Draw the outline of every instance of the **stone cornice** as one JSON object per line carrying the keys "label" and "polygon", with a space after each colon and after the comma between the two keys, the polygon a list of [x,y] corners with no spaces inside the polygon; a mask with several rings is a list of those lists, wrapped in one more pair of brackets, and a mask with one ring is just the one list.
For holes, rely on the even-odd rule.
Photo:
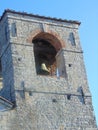
{"label": "stone cornice", "polygon": [[64,22],[73,24],[77,24],[80,25],[81,23],[81,22],[73,20],[69,20],[58,18],[47,17],[45,16],[36,15],[24,12],[17,12],[13,10],[7,9],[6,9],[2,15],[0,19],[0,22],[6,13],[18,14],[19,15],[32,17],[44,19],[57,21],[58,22]]}

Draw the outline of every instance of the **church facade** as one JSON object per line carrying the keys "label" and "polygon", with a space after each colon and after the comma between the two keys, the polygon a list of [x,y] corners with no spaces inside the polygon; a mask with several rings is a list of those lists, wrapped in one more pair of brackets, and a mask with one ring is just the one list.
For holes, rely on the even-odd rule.
{"label": "church facade", "polygon": [[41,16],[30,14],[23,12],[18,12],[11,10],[5,10],[0,19],[0,83],[1,81],[0,88],[0,130],[97,130],[97,126],[94,114],[92,103],[92,98],[87,81],[87,77],[84,64],[83,57],[83,52],[80,43],[79,33],[78,33],[80,22],[76,21],[66,20]]}

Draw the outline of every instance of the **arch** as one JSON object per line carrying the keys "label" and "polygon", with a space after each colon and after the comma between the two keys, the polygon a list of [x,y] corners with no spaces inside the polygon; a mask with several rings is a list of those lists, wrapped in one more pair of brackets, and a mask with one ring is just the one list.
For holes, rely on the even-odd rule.
{"label": "arch", "polygon": [[27,41],[28,43],[32,43],[32,40],[38,37],[40,38],[44,37],[42,38],[46,40],[49,42],[55,47],[56,51],[61,50],[59,49],[65,48],[65,43],[64,42],[58,34],[58,33],[51,31],[53,30],[47,30],[49,31],[45,32],[41,29],[37,29],[37,30],[32,31],[28,37]]}
{"label": "arch", "polygon": [[[48,30],[44,30],[40,28],[38,29],[37,29],[31,32],[29,36],[28,37],[27,42],[29,43],[33,43],[34,47],[33,46],[34,50],[35,63],[36,69],[36,74],[41,75],[45,75],[54,76],[58,77],[58,75],[61,77],[65,77],[66,73],[65,64],[63,60],[64,58],[63,59],[63,54],[61,53],[57,57],[57,54],[61,51],[58,51],[63,49],[61,48],[65,48],[65,44],[64,42],[59,35],[59,34],[51,30],[47,29]],[[58,63],[59,61],[60,58],[62,62],[60,63]]]}

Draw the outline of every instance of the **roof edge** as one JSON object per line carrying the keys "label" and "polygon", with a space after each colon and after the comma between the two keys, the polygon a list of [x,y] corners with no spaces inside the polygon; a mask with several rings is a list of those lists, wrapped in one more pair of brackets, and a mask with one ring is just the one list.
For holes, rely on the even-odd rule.
{"label": "roof edge", "polygon": [[37,15],[25,12],[19,12],[14,10],[8,9],[6,9],[3,13],[0,19],[0,21],[1,21],[5,14],[8,13],[12,13],[22,15],[26,15],[27,16],[41,18],[51,20],[59,21],[60,22],[64,22],[76,24],[80,25],[81,23],[81,22],[73,20],[69,20],[58,18],[53,17],[55,18],[51,17],[49,17]]}

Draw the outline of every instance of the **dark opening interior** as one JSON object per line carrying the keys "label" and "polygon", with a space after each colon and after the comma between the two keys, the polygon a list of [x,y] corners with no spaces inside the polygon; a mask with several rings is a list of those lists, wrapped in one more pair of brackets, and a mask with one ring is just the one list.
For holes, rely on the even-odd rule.
{"label": "dark opening interior", "polygon": [[42,75],[49,75],[53,76],[56,75],[56,70],[57,66],[56,65],[56,61],[55,57],[57,52],[56,53],[56,49],[51,45],[51,43],[46,40],[39,38],[37,38],[32,41],[34,45],[34,52],[35,58],[36,70],[37,74]]}

